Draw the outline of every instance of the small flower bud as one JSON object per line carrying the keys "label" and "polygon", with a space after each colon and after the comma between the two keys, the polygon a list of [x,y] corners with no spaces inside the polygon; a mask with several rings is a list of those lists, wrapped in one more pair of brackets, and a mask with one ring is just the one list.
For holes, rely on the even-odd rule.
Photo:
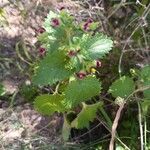
{"label": "small flower bud", "polygon": [[58,27],[60,24],[59,20],[57,18],[53,18],[51,21],[51,26],[54,27]]}
{"label": "small flower bud", "polygon": [[78,55],[77,54],[77,52],[76,51],[72,51],[72,50],[68,52],[68,56],[71,57]]}
{"label": "small flower bud", "polygon": [[96,68],[97,68],[101,67],[102,63],[101,65],[101,61],[97,60],[96,63]]}
{"label": "small flower bud", "polygon": [[46,49],[42,47],[40,47],[39,50],[39,55],[41,56],[45,55],[46,51]]}
{"label": "small flower bud", "polygon": [[86,77],[86,73],[82,72],[78,72],[80,73],[76,73],[76,74],[79,79],[84,79],[82,78]]}
{"label": "small flower bud", "polygon": [[88,31],[89,29],[90,24],[94,21],[90,18],[84,23],[83,28],[85,31]]}
{"label": "small flower bud", "polygon": [[39,34],[40,32],[41,34],[45,32],[45,29],[42,27],[37,30]]}

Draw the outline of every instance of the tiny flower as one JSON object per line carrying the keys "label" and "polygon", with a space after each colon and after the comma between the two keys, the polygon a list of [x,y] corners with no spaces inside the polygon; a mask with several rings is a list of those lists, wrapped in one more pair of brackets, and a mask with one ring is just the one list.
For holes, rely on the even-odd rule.
{"label": "tiny flower", "polygon": [[37,30],[39,34],[40,32],[41,34],[45,32],[45,29],[42,27]]}
{"label": "tiny flower", "polygon": [[59,20],[57,18],[53,18],[51,21],[51,26],[54,27],[58,27],[60,24]]}
{"label": "tiny flower", "polygon": [[97,68],[101,67],[101,63],[98,59],[96,62],[96,66]]}
{"label": "tiny flower", "polygon": [[76,51],[72,51],[72,50],[68,52],[68,56],[71,57],[76,56],[77,52]]}
{"label": "tiny flower", "polygon": [[42,47],[40,47],[39,50],[39,55],[41,56],[45,55],[46,51],[46,49]]}
{"label": "tiny flower", "polygon": [[89,24],[87,22],[83,25],[83,28],[86,32],[88,30]]}
{"label": "tiny flower", "polygon": [[80,73],[76,73],[76,74],[79,79],[84,79],[82,78],[86,77],[86,73],[82,72],[78,72]]}
{"label": "tiny flower", "polygon": [[83,28],[85,31],[89,30],[89,28],[90,24],[94,21],[90,18],[84,23]]}
{"label": "tiny flower", "polygon": [[92,67],[90,70],[91,73],[95,74],[96,73],[96,69]]}

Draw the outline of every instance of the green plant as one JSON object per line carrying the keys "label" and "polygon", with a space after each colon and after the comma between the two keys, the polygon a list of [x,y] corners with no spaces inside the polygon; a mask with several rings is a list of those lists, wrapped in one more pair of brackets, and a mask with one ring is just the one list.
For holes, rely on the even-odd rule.
{"label": "green plant", "polygon": [[5,90],[3,85],[1,83],[0,86],[0,96],[4,95],[5,94]]}
{"label": "green plant", "polygon": [[[69,137],[70,129],[73,128],[81,129],[85,127],[88,128],[89,126],[89,122],[92,122],[96,116],[98,110],[100,110],[106,121],[108,121],[108,127],[112,126],[112,123],[109,117],[102,107],[103,103],[98,101],[97,100],[94,104],[92,100],[95,96],[100,94],[102,89],[101,82],[96,77],[97,70],[101,65],[100,59],[101,59],[111,50],[113,43],[111,39],[104,35],[99,33],[95,34],[94,30],[98,27],[98,23],[93,21],[92,19],[88,19],[85,23],[80,24],[75,21],[74,17],[69,14],[64,10],[57,14],[51,11],[48,15],[45,21],[44,25],[39,31],[39,40],[42,44],[39,50],[40,55],[41,59],[35,70],[35,74],[33,77],[33,83],[37,85],[44,86],[49,85],[55,88],[53,93],[40,95],[35,99],[34,106],[36,110],[45,115],[51,115],[55,112],[63,113],[64,115],[63,136],[66,141]],[[149,72],[150,66],[147,66],[139,71],[132,70],[132,77],[127,76],[125,75],[115,80],[109,88],[108,92],[115,98],[115,102],[119,105],[126,103],[133,99],[137,97],[146,100],[141,100],[141,104],[142,110],[145,114],[148,110],[149,106],[148,98],[149,100]],[[144,93],[143,94],[143,98],[137,94],[140,92]]]}
{"label": "green plant", "polygon": [[[150,81],[150,66],[148,65],[147,65],[140,70],[136,70],[138,71],[132,70],[133,79],[134,77],[136,79],[136,83],[132,78],[130,78],[126,76],[121,77],[112,83],[112,84],[109,89],[109,91],[112,95],[112,96],[116,98],[116,103],[121,106],[124,103],[129,103],[131,100],[136,102],[138,106],[138,113],[139,127],[140,133],[141,149],[146,148],[147,146],[147,127],[146,116],[150,107]],[[134,135],[132,135],[132,138],[137,138],[138,133],[134,133]],[[132,146],[133,144],[135,149],[135,143],[130,142],[130,147],[133,148]],[[126,132],[122,135],[131,134]],[[136,124],[136,121],[134,120],[132,124],[133,126],[133,123]],[[130,120],[128,124],[131,124],[132,120]],[[127,124],[125,124],[125,128],[127,128]],[[135,126],[134,129],[138,128]],[[130,113],[129,115],[130,115],[133,117]],[[130,127],[131,128],[132,126],[130,125]],[[144,127],[144,128],[142,127],[143,125]],[[142,94],[144,95],[141,95]]]}
{"label": "green plant", "polygon": [[[49,115],[53,114],[55,112],[59,112],[64,113],[65,118],[65,122],[68,126],[68,131],[71,127],[80,128],[88,127],[90,122],[96,117],[96,113],[99,108],[102,107],[102,102],[98,102],[90,104],[86,104],[85,102],[88,101],[95,96],[100,94],[101,90],[101,82],[97,79],[95,74],[97,68],[101,66],[101,63],[99,59],[101,59],[112,49],[113,43],[111,39],[101,33],[94,34],[94,30],[98,27],[98,23],[93,21],[92,19],[88,19],[85,23],[78,24],[72,16],[64,10],[57,14],[51,11],[48,15],[45,21],[43,28],[39,31],[40,33],[39,40],[42,44],[39,50],[40,55],[42,58],[39,63],[35,71],[35,75],[33,77],[33,83],[40,86],[51,85],[49,86],[55,85],[55,91],[51,94],[47,94],[41,95],[36,98],[34,103],[35,109],[42,113],[42,114]],[[68,120],[66,115],[70,112],[74,111],[77,106],[82,106],[81,111],[77,115],[77,117],[70,121]]]}

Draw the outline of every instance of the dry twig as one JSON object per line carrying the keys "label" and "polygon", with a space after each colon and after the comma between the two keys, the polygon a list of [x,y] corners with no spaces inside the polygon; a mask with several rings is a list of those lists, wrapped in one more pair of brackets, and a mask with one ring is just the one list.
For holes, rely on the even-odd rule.
{"label": "dry twig", "polygon": [[118,124],[118,122],[120,118],[120,116],[125,104],[125,102],[123,102],[120,106],[118,110],[115,118],[112,126],[111,137],[110,143],[109,146],[109,150],[114,150],[114,143],[115,139],[116,131]]}

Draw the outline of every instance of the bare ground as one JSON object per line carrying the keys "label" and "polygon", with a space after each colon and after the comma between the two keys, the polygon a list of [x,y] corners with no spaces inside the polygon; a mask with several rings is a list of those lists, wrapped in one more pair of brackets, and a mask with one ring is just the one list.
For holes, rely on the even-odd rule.
{"label": "bare ground", "polygon": [[[5,14],[5,20],[1,21],[0,32],[0,79],[1,83],[5,86],[6,92],[11,98],[12,103],[16,103],[16,107],[11,107],[7,100],[7,95],[4,99],[0,97],[0,150],[18,150],[51,149],[61,149],[63,143],[60,135],[61,135],[62,118],[57,114],[51,117],[44,117],[39,114],[34,110],[30,104],[24,103],[25,100],[20,96],[18,96],[18,92],[21,84],[27,80],[27,75],[24,70],[29,67],[29,63],[33,60],[29,57],[34,58],[36,54],[36,50],[35,45],[37,41],[35,29],[39,28],[43,22],[44,18],[51,7],[52,8],[56,6],[56,1],[36,1],[24,0],[20,1],[10,0],[0,0],[0,7],[4,8]],[[24,47],[18,48],[17,47],[20,43],[24,45]],[[22,57],[22,53],[24,54]],[[23,53],[26,52],[26,54]]]}

